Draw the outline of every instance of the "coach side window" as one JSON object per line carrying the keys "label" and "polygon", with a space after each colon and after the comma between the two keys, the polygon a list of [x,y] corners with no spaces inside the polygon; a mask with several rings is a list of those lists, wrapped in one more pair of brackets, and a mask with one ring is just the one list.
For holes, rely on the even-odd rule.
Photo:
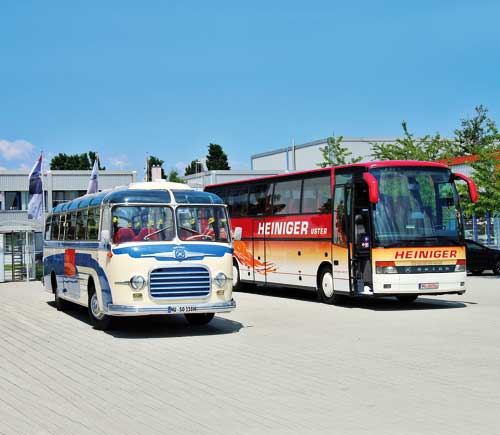
{"label": "coach side window", "polygon": [[67,214],[66,217],[66,225],[65,240],[75,240],[76,230],[76,212],[72,212],[71,214]]}
{"label": "coach side window", "polygon": [[272,184],[259,184],[250,186],[249,192],[248,215],[261,215],[268,214],[271,201],[270,202],[270,197],[272,190]]}
{"label": "coach side window", "polygon": [[61,215],[60,216],[59,225],[59,229],[58,240],[64,240],[66,239],[67,227],[68,222],[66,222],[67,217],[69,221],[69,215],[63,214]]}
{"label": "coach side window", "polygon": [[330,175],[305,179],[303,185],[302,209],[302,213],[330,213],[332,209],[331,180]]}
{"label": "coach side window", "polygon": [[53,215],[51,218],[51,231],[50,240],[58,240],[59,233],[60,215]]}
{"label": "coach side window", "polygon": [[87,210],[82,210],[77,212],[76,225],[76,240],[85,240],[86,238],[87,216]]}
{"label": "coach side window", "polygon": [[48,216],[46,219],[45,226],[45,240],[50,240],[51,228],[51,226],[52,216]]}
{"label": "coach side window", "polygon": [[289,214],[298,214],[300,211],[300,201],[302,180],[299,179],[293,180],[278,182],[275,185],[273,196],[273,213],[278,215]]}
{"label": "coach side window", "polygon": [[226,201],[228,208],[230,216],[246,216],[248,213],[248,187],[235,187],[230,190]]}
{"label": "coach side window", "polygon": [[88,213],[88,217],[87,224],[88,230],[87,239],[90,240],[98,240],[98,232],[100,213],[100,209],[98,208],[92,208],[94,209],[89,209]]}

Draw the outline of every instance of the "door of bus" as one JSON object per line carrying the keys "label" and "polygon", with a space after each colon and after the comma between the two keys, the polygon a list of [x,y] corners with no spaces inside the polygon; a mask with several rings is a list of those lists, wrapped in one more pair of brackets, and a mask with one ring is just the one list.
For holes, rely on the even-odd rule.
{"label": "door of bus", "polygon": [[265,231],[259,231],[259,228],[263,228],[265,224],[265,218],[255,218],[252,220],[253,230],[252,232],[253,236],[253,278],[256,283],[267,283],[266,264],[266,256],[265,235]]}
{"label": "door of bus", "polygon": [[365,290],[365,286],[371,286],[372,282],[372,272],[370,252],[371,244],[370,208],[368,188],[365,182],[356,180],[353,185],[352,189],[351,222],[351,237],[352,243],[350,244],[351,270],[351,294],[356,293],[363,293]]}
{"label": "door of bus", "polygon": [[334,196],[333,223],[333,243],[332,247],[333,273],[333,283],[335,291],[341,293],[350,293],[351,289],[350,280],[350,268],[351,264],[350,245],[350,231],[351,199],[352,185],[350,184],[335,185]]}

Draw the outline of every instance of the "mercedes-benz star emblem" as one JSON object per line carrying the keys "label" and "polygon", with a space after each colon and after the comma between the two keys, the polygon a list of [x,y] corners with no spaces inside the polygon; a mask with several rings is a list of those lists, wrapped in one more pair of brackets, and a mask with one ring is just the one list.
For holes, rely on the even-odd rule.
{"label": "mercedes-benz star emblem", "polygon": [[177,260],[182,260],[186,258],[186,250],[182,247],[175,247],[173,251],[174,251],[174,255]]}

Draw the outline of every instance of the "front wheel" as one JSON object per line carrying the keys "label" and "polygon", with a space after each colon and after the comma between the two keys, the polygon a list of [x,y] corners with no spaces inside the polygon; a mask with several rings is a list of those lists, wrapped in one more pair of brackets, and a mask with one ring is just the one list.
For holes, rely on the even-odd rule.
{"label": "front wheel", "polygon": [[93,286],[89,286],[88,307],[89,316],[91,325],[98,330],[106,330],[110,328],[112,320],[110,316],[105,315],[101,310],[99,306],[97,295]]}
{"label": "front wheel", "polygon": [[241,286],[240,276],[239,267],[235,260],[233,263],[232,273],[233,271],[233,281],[232,279],[233,286],[233,290],[236,291],[240,290]]}
{"label": "front wheel", "polygon": [[214,313],[199,313],[195,314],[185,314],[185,317],[189,324],[194,325],[205,325],[209,323],[213,318],[214,317]]}
{"label": "front wheel", "polygon": [[400,296],[396,296],[398,300],[401,304],[409,304],[415,301],[418,297],[418,295],[398,295]]}
{"label": "front wheel", "polygon": [[332,270],[326,267],[319,273],[318,288],[318,293],[323,303],[330,304],[339,304],[342,300],[342,296],[336,294],[334,290]]}
{"label": "front wheel", "polygon": [[500,275],[500,257],[496,262],[493,268],[493,271],[495,275]]}

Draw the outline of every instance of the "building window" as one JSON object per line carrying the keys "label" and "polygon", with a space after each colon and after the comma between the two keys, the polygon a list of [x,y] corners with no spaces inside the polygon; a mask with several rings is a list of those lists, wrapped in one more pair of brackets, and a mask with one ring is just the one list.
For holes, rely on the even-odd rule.
{"label": "building window", "polygon": [[5,211],[14,210],[27,210],[28,200],[28,191],[6,191],[4,195],[5,199]]}
{"label": "building window", "polygon": [[86,194],[86,190],[79,190],[77,191],[73,190],[71,191],[53,191],[52,198],[53,198],[52,205],[53,208],[62,203],[64,203],[70,201]]}

